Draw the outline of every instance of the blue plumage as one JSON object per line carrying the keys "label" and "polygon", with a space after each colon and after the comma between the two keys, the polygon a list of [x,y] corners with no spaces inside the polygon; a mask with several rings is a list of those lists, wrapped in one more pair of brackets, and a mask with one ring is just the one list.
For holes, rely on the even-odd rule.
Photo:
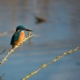
{"label": "blue plumage", "polygon": [[21,30],[19,29],[25,30],[25,27],[21,25],[19,25],[16,29],[16,31]]}
{"label": "blue plumage", "polygon": [[22,30],[18,30],[20,31],[15,32],[13,36],[12,37],[10,45],[11,44],[12,46],[13,42],[14,42],[18,40],[20,33]]}
{"label": "blue plumage", "polygon": [[[20,39],[18,42],[18,38],[19,40],[21,37],[21,41],[24,37],[24,35],[21,36],[20,32],[21,34],[21,31],[31,31],[32,33],[32,30],[27,29],[23,26],[21,25],[16,28],[16,32],[14,33],[12,37],[10,45],[11,43],[12,47],[13,48],[15,48],[13,47],[21,42]],[[17,41],[16,45],[15,42],[15,41]],[[24,34],[25,34],[25,33],[24,32]]]}

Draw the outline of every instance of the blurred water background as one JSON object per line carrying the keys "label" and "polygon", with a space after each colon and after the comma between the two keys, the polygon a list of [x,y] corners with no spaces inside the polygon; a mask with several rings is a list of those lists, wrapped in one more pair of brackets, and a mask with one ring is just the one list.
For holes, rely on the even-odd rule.
{"label": "blurred water background", "polygon": [[[13,35],[14,31],[18,25],[22,25],[26,26],[26,28],[32,29],[34,34],[39,35],[39,37],[33,37],[32,39],[25,41],[21,47],[20,47],[13,53],[8,57],[8,61],[6,62],[1,66],[0,67],[0,76],[5,73],[5,74],[2,78],[2,80],[19,80],[25,76],[26,75],[35,70],[44,63],[46,63],[64,52],[74,48],[78,46],[80,46],[80,0],[0,0],[0,33],[7,32],[9,32],[9,34],[4,36],[1,36],[0,39],[0,52],[1,52],[6,48],[8,48],[8,50],[0,56],[0,61],[3,58],[11,47],[10,44],[11,36]],[[38,72],[39,73],[29,78],[28,80],[80,80],[80,51],[76,51],[78,52],[75,52],[62,58],[55,63],[54,63],[50,65]],[[45,22],[40,23],[36,23],[37,20],[36,17],[39,17],[45,20]],[[27,31],[26,33],[26,38],[27,36]]]}

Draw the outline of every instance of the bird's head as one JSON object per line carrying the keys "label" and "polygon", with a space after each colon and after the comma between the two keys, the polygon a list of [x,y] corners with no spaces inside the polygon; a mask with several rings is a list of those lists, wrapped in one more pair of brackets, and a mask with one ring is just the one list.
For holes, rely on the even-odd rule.
{"label": "bird's head", "polygon": [[18,27],[17,25],[16,31],[20,30],[31,31],[32,33],[32,30],[28,29],[27,30],[24,26],[20,25]]}

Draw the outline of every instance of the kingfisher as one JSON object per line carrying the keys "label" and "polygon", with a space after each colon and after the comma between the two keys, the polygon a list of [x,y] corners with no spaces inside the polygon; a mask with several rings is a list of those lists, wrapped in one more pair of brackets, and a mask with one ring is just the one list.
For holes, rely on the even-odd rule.
{"label": "kingfisher", "polygon": [[31,31],[32,33],[32,30],[28,29],[27,30],[24,26],[20,25],[18,26],[17,26],[16,30],[12,37],[10,45],[12,45],[12,49],[17,45],[21,43],[25,37],[25,32],[23,31]]}

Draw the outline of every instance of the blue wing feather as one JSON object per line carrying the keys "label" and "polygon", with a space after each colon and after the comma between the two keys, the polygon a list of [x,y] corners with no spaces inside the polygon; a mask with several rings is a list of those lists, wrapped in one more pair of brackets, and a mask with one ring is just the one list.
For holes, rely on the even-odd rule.
{"label": "blue wing feather", "polygon": [[19,31],[14,33],[13,37],[12,35],[11,43],[10,43],[12,46],[13,42],[14,42],[18,40],[20,32],[21,32],[21,30]]}

